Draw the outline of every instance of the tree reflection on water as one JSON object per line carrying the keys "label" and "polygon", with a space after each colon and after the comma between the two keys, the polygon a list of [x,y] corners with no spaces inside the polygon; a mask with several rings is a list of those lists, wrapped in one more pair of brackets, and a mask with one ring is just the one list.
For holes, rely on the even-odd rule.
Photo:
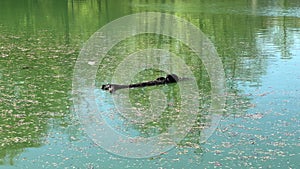
{"label": "tree reflection on water", "polygon": [[[240,115],[255,105],[251,103],[252,95],[242,90],[240,86],[253,87],[258,87],[262,85],[261,80],[267,73],[268,66],[274,63],[279,57],[273,55],[275,50],[280,51],[280,59],[292,59],[296,50],[299,50],[299,42],[295,39],[299,26],[299,12],[295,11],[298,5],[298,1],[281,1],[276,4],[272,1],[230,2],[213,2],[204,0],[185,2],[168,0],[162,1],[165,5],[152,4],[151,2],[138,0],[117,2],[100,1],[96,0],[88,1],[61,0],[45,1],[39,1],[28,0],[16,3],[10,0],[1,0],[0,5],[0,124],[0,164],[14,164],[14,159],[28,148],[43,146],[50,127],[54,127],[60,130],[73,125],[70,121],[72,114],[70,110],[71,103],[70,98],[72,70],[82,45],[98,28],[119,17],[136,12],[151,11],[168,12],[184,18],[191,22],[202,30],[213,42],[223,62],[226,75],[227,89],[227,102],[223,116],[228,116],[233,114]],[[209,78],[201,61],[195,58],[193,52],[180,42],[168,37],[148,35],[146,34],[126,40],[116,46],[116,51],[111,51],[112,59],[103,60],[103,65],[99,67],[99,72],[106,73],[105,77],[98,74],[97,79],[97,85],[110,80],[103,78],[111,76],[118,62],[127,54],[141,48],[160,48],[167,46],[174,52],[182,57],[190,66],[195,76],[203,98],[199,101],[202,106],[202,111],[206,112],[209,103],[206,97],[210,91]],[[192,130],[179,146],[186,146],[195,148],[195,152],[201,154],[199,139],[201,134],[201,126],[204,122],[200,114]],[[144,126],[135,126],[147,134],[151,127],[156,126],[164,127],[167,118],[157,123]],[[131,92],[138,97],[131,98],[137,102],[144,99],[137,90]],[[152,78],[159,76],[162,72],[152,72],[147,74]],[[48,126],[51,120],[58,121],[56,126]],[[144,80],[142,75],[137,80]],[[73,136],[77,133],[68,133]]]}

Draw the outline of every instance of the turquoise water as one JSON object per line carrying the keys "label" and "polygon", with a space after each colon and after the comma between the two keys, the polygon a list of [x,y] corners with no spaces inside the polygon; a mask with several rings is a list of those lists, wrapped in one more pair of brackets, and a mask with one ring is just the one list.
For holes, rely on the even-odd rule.
{"label": "turquoise water", "polygon": [[[295,1],[216,1],[212,2],[204,0],[187,2],[176,0],[154,2],[146,1],[102,1],[92,0],[88,1],[58,0],[48,1],[32,0],[20,1],[2,0],[0,6],[0,168],[297,168],[300,164],[298,160],[300,156],[300,111],[300,74],[299,70],[300,60],[300,46],[299,3]],[[222,61],[226,77],[226,103],[220,123],[211,137],[204,143],[200,143],[201,129],[195,129],[181,142],[172,149],[157,156],[139,159],[122,157],[108,152],[93,142],[85,131],[74,111],[74,105],[72,101],[72,80],[75,63],[80,51],[90,36],[100,28],[114,19],[134,13],[147,11],[166,12],[185,19],[201,29],[213,43]],[[159,36],[142,35],[122,42],[108,56],[116,56],[111,60],[105,60],[108,69],[99,68],[96,80],[96,88],[110,81],[109,73],[104,77],[101,72],[115,69],[125,56],[137,49],[148,47],[162,48],[170,45],[170,50],[185,60],[191,68],[203,98],[198,101],[204,107],[199,112],[205,112],[210,89],[209,78],[202,64],[188,48],[178,41]],[[166,113],[157,124],[150,123],[143,129],[125,125],[117,120],[105,119],[122,134],[155,134],[161,132],[164,124],[168,124],[174,115]],[[165,86],[156,88],[132,90],[131,95],[132,102],[148,106],[147,92],[160,90],[168,95],[167,101],[179,102],[176,86]],[[135,77],[134,82],[150,80],[162,75],[162,72],[154,70],[149,72],[145,71]],[[96,96],[108,99],[107,105],[99,108],[110,110],[112,105],[108,92]],[[155,126],[158,130],[149,130]],[[96,93],[103,92],[96,89]],[[145,79],[144,75],[151,77]]]}

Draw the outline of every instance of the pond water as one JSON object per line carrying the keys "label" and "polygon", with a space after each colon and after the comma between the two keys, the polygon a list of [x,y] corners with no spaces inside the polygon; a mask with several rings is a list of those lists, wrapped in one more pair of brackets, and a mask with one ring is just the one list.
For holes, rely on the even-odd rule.
{"label": "pond water", "polygon": [[[102,0],[25,0],[21,2],[13,0],[0,0],[0,7],[0,168],[296,168],[300,166],[300,68],[300,3],[296,0],[263,1],[251,0],[246,1],[232,0],[196,0],[187,2],[182,0],[166,0],[158,1],[136,0],[112,1]],[[112,94],[99,90],[102,84],[112,82],[112,75],[126,56],[146,48],[168,49],[170,53],[178,55],[174,68],[178,75],[191,77],[199,89],[194,95],[200,96],[195,104],[199,113],[188,135],[174,146],[158,155],[142,158],[129,158],[110,152],[94,143],[75,111],[76,105],[73,98],[72,87],[74,68],[81,51],[89,38],[99,29],[108,23],[123,16],[140,12],[161,12],[175,15],[193,24],[207,36],[215,47],[222,62],[225,74],[225,91],[226,103],[215,121],[217,128],[209,128],[215,131],[203,140],[203,135],[206,131],[201,125],[211,125],[214,119],[205,120],[205,114],[212,103],[210,75],[203,62],[184,42],[163,35],[143,34],[122,40],[105,57],[97,70],[93,92],[97,98],[96,105],[106,114],[103,119],[119,133],[125,135],[150,137],[165,132],[177,117],[189,119],[175,110],[185,107],[179,105],[185,101],[180,96],[179,88],[186,83],[127,90]],[[126,93],[131,104],[139,109],[139,114],[133,114],[127,111],[113,119],[110,113],[114,111],[112,98],[117,99],[116,103],[124,106],[122,98]],[[136,74],[131,82],[135,83],[154,79],[165,74],[170,68],[166,63],[165,72],[157,69],[146,69]],[[185,61],[190,71],[181,71],[180,61]],[[147,111],[153,102],[162,107],[154,108],[154,113]],[[114,82],[122,81],[123,74]],[[187,111],[194,112],[190,105]],[[174,30],[182,33],[187,30]],[[127,124],[128,119],[135,122]],[[143,55],[136,53],[132,57]],[[92,66],[96,62],[88,62]],[[123,64],[129,69],[135,69]],[[160,113],[160,109],[167,110]]]}

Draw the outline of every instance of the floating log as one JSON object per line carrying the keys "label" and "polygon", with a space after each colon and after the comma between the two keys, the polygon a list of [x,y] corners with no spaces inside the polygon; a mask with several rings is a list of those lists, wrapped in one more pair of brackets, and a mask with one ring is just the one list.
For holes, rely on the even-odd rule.
{"label": "floating log", "polygon": [[102,85],[102,90],[106,90],[110,92],[111,93],[115,92],[117,90],[127,88],[137,88],[151,86],[161,85],[173,83],[177,83],[179,81],[184,79],[177,78],[179,77],[175,74],[169,74],[165,77],[160,77],[155,80],[146,82],[139,83],[126,85],[114,84],[110,84]]}

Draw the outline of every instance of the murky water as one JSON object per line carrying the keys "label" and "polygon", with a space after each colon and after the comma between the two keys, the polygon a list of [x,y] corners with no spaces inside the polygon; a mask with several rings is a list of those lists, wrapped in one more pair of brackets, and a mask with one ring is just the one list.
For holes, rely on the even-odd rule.
{"label": "murky water", "polygon": [[[208,1],[204,0],[187,2],[174,0],[158,1],[123,1],[115,2],[95,0],[87,1],[61,0],[42,1],[28,0],[22,2],[11,0],[0,0],[0,168],[261,168],[295,168],[299,167],[300,147],[300,116],[300,56],[300,5],[296,0],[266,1]],[[139,159],[120,157],[106,151],[95,144],[86,133],[75,114],[72,99],[72,80],[75,63],[81,49],[90,36],[101,27],[113,20],[129,14],[147,11],[165,12],[184,18],[202,30],[214,44],[222,61],[226,77],[226,103],[221,120],[215,132],[207,141],[201,144],[201,128],[194,127],[184,140],[178,143],[176,147],[158,156]],[[209,93],[211,89],[208,75],[203,64],[190,49],[179,41],[166,37],[146,34],[124,40],[108,53],[108,57],[99,68],[96,79],[96,88],[110,81],[112,73],[127,55],[142,48],[153,48],[164,49],[166,46],[186,62],[195,76],[201,98],[199,102],[201,114],[206,112],[210,97]],[[152,117],[147,113],[127,118],[147,122],[142,126],[138,123],[128,125],[105,119],[123,134],[141,135],[149,137],[165,131],[165,126],[170,125],[178,114],[174,113],[180,100],[177,85],[131,90],[129,97],[134,105],[149,108],[151,104],[147,98],[152,97],[161,102],[151,91],[159,91],[167,96],[166,101],[174,106],[161,114],[156,114]],[[148,70],[136,75],[132,82],[151,80],[164,74],[158,70]],[[96,96],[109,100],[110,94],[95,89]],[[156,116],[163,117],[154,123],[150,119]],[[108,102],[102,109],[112,110]],[[202,123],[203,117],[197,116],[197,122]]]}

